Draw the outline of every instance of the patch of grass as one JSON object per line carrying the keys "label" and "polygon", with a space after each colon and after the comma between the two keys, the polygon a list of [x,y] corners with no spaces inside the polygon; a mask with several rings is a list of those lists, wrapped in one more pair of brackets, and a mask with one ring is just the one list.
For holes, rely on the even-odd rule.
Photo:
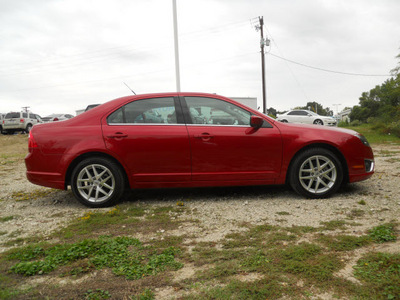
{"label": "patch of grass", "polygon": [[395,233],[394,230],[395,225],[390,223],[386,224],[380,225],[369,230],[369,235],[375,242],[379,243],[383,243],[392,241],[396,241],[397,238]]}
{"label": "patch of grass", "polygon": [[14,216],[8,216],[0,218],[0,223],[8,222],[9,221],[14,219]]}
{"label": "patch of grass", "polygon": [[165,231],[175,229],[183,222],[172,218],[172,215],[177,215],[183,212],[186,208],[164,207],[158,207],[154,208],[146,207],[131,207],[127,208],[117,206],[112,209],[107,211],[89,211],[82,217],[78,218],[70,223],[67,227],[61,230],[61,234],[64,239],[69,239],[86,238],[103,235],[106,232],[113,232],[114,235],[122,235],[140,233],[147,234],[156,232],[160,230]]}
{"label": "patch of grass", "polygon": [[290,232],[294,234],[300,235],[308,233],[312,233],[317,231],[320,229],[310,226],[293,226],[289,228],[284,228],[289,232]]}
{"label": "patch of grass", "polygon": [[361,209],[352,209],[347,215],[347,217],[351,220],[355,219],[355,218],[364,216],[365,215],[365,211]]}
{"label": "patch of grass", "polygon": [[361,200],[357,202],[358,204],[362,205],[366,205],[366,204],[365,200]]}
{"label": "patch of grass", "polygon": [[400,299],[400,254],[376,253],[370,253],[359,260],[354,268],[354,275],[370,288],[372,294],[379,299]]}
{"label": "patch of grass", "polygon": [[283,211],[275,213],[278,215],[282,215],[280,216],[285,215],[290,215],[290,213],[285,211]]}
{"label": "patch of grass", "polygon": [[290,285],[282,285],[278,280],[274,279],[267,279],[265,280],[259,280],[251,282],[242,282],[238,280],[232,280],[228,285],[224,286],[218,286],[210,288],[203,288],[200,292],[193,296],[188,296],[182,298],[184,299],[222,299],[226,300],[235,299],[278,299],[282,297],[285,293],[290,293],[289,291],[293,289]]}
{"label": "patch of grass", "polygon": [[321,222],[321,226],[322,225],[324,226],[320,229],[322,230],[326,230],[331,231],[339,229],[345,229],[346,225],[346,222],[342,220],[333,220],[331,221],[325,222]]}
{"label": "patch of grass", "polygon": [[318,241],[322,242],[329,250],[336,251],[349,251],[366,246],[372,242],[371,238],[367,236],[361,236],[359,237],[355,236],[343,235],[329,236],[325,235],[321,235],[318,239]]}
{"label": "patch of grass", "polygon": [[155,299],[155,295],[151,289],[145,289],[141,294],[130,297],[133,300],[151,300]]}
{"label": "patch of grass", "polygon": [[345,126],[345,128],[351,129],[356,131],[364,135],[371,144],[400,144],[400,138],[397,137],[393,134],[390,135],[382,133],[375,129],[373,124],[363,124],[359,126]]}
{"label": "patch of grass", "polygon": [[22,294],[24,291],[20,289],[16,289],[15,286],[16,284],[17,286],[17,282],[8,276],[4,276],[3,274],[0,274],[0,299],[9,299],[11,300]]}
{"label": "patch of grass", "polygon": [[175,261],[175,256],[180,250],[171,247],[164,250],[159,253],[142,245],[139,240],[133,238],[123,237],[109,238],[111,237],[100,237],[102,238],[85,240],[78,243],[70,244],[56,245],[44,248],[40,246],[34,247],[26,247],[9,254],[8,259],[21,261],[10,268],[12,272],[26,276],[32,276],[38,274],[44,274],[52,272],[61,266],[85,259],[89,259],[89,264],[98,269],[107,268],[111,268],[114,274],[118,276],[123,276],[128,279],[137,279],[157,274],[169,268],[176,269],[182,268],[182,264]]}
{"label": "patch of grass", "polygon": [[15,201],[23,201],[36,200],[40,198],[48,196],[53,193],[58,192],[57,190],[53,189],[38,189],[31,192],[17,191],[19,192],[13,192],[11,196]]}
{"label": "patch of grass", "polygon": [[87,300],[98,300],[107,299],[111,298],[111,294],[107,291],[105,291],[101,289],[98,289],[94,290],[88,290],[84,295],[84,299]]}
{"label": "patch of grass", "polygon": [[385,150],[381,150],[379,151],[377,156],[387,157],[391,157],[395,155],[400,153],[400,151],[395,151]]}

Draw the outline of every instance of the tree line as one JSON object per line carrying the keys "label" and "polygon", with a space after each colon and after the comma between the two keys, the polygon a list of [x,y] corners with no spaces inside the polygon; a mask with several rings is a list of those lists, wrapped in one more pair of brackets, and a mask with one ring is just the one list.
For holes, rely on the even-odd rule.
{"label": "tree line", "polygon": [[[359,104],[353,107],[349,116],[351,121],[350,125],[356,126],[365,123],[373,124],[375,128],[385,133],[392,133],[400,137],[400,53],[396,57],[399,61],[398,65],[391,72],[392,77],[381,84],[376,86],[368,92],[363,92],[359,100]],[[294,108],[297,109],[305,109],[313,111],[324,116],[335,114],[329,107],[325,108],[319,103],[315,102],[308,102],[305,106]],[[269,115],[274,117],[278,114],[282,113],[271,107],[267,111]]]}

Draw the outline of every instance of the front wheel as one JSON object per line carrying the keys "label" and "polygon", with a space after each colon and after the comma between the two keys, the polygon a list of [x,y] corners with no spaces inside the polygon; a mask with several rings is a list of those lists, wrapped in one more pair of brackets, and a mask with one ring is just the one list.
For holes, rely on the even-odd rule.
{"label": "front wheel", "polygon": [[336,155],[327,149],[321,148],[311,148],[298,155],[293,162],[290,172],[290,186],[298,193],[309,198],[325,198],[330,196],[340,188],[343,178],[343,171],[342,166]]}
{"label": "front wheel", "polygon": [[120,199],[124,191],[125,183],[123,173],[120,166],[111,160],[100,157],[95,157],[86,159],[79,163],[74,169],[72,173],[72,178],[71,185],[73,193],[76,199],[84,205],[92,208],[105,207],[115,205]]}
{"label": "front wheel", "polygon": [[318,125],[324,125],[323,121],[319,119],[318,119],[314,121],[313,124]]}

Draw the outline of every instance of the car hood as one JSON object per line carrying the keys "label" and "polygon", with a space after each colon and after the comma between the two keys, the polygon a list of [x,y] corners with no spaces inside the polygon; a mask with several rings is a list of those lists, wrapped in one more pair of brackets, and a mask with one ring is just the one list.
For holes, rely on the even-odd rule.
{"label": "car hood", "polygon": [[346,133],[350,135],[354,135],[358,134],[356,131],[348,129],[336,127],[332,127],[315,125],[311,125],[294,123],[285,123],[275,122],[275,126],[276,125],[282,130],[286,129],[284,128],[296,129],[300,131],[303,129],[307,128],[307,130],[319,131],[324,132],[330,132],[335,133],[333,132],[342,133]]}

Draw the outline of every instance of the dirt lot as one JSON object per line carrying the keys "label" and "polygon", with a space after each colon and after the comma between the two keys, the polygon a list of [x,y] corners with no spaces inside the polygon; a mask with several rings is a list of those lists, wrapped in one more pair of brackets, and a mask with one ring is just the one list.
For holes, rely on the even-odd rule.
{"label": "dirt lot", "polygon": [[[400,147],[396,145],[377,145],[373,147],[376,159],[376,173],[372,178],[366,181],[349,185],[331,198],[322,200],[308,200],[302,198],[286,187],[257,187],[163,190],[151,190],[135,191],[120,205],[127,206],[151,205],[155,207],[185,205],[185,213],[178,216],[180,220],[188,219],[197,221],[179,228],[179,234],[189,237],[194,243],[205,242],[219,243],[227,234],[243,231],[243,223],[255,225],[268,224],[288,227],[295,226],[319,226],[324,222],[347,219],[354,221],[354,226],[348,225],[345,231],[349,234],[359,235],[376,225],[391,222],[398,222],[400,213]],[[53,232],[77,217],[82,217],[90,211],[107,211],[111,209],[89,209],[79,204],[73,197],[71,191],[61,191],[43,188],[30,184],[26,179],[23,158],[27,151],[27,135],[22,135],[0,136],[0,219],[4,220],[0,225],[0,253],[10,249],[22,239],[32,236],[43,236],[43,240]],[[391,253],[400,253],[400,241],[394,243],[378,245],[378,250]],[[137,238],[145,241],[160,236],[161,229]],[[342,275],[351,279],[351,271],[344,269]],[[191,276],[189,270],[186,275],[179,272],[179,276]],[[164,295],[162,289],[157,296]]]}

